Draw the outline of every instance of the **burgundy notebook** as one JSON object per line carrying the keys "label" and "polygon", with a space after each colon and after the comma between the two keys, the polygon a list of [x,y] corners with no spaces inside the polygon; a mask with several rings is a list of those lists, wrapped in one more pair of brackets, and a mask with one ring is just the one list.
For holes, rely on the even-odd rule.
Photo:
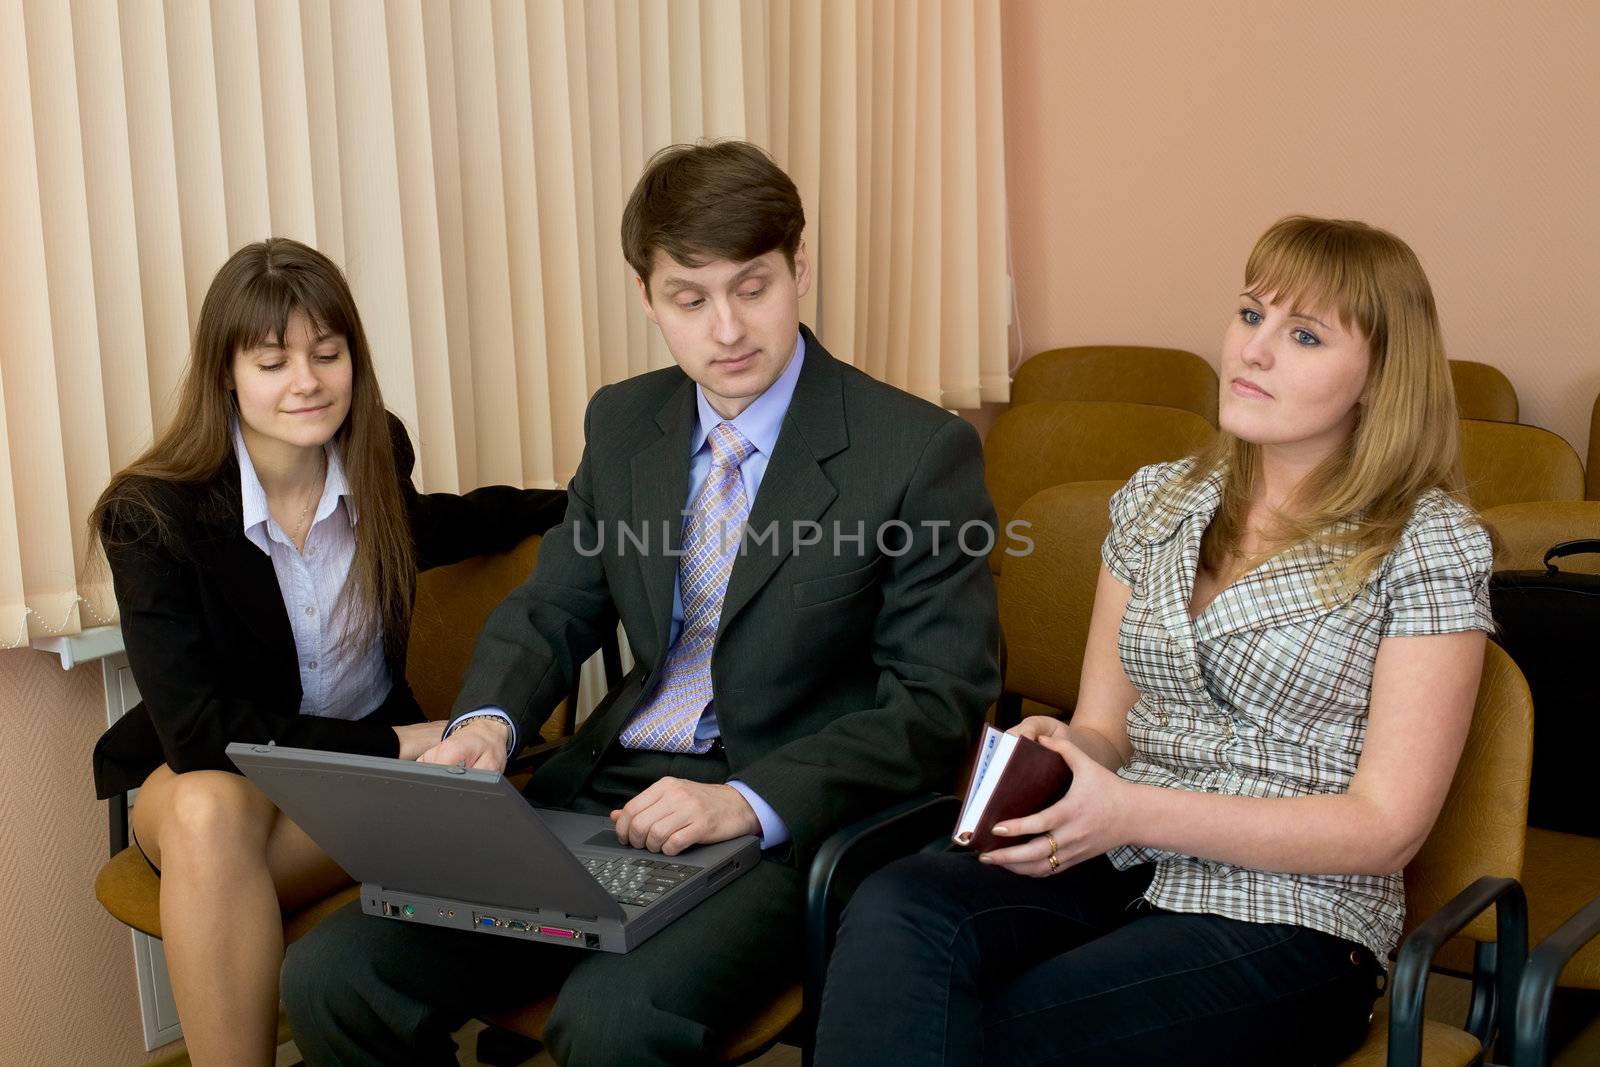
{"label": "burgundy notebook", "polygon": [[986,725],[953,838],[955,842],[980,852],[1015,843],[1017,839],[998,839],[991,830],[998,823],[1036,813],[1063,797],[1071,782],[1072,772],[1060,755],[1031,740],[1004,733]]}

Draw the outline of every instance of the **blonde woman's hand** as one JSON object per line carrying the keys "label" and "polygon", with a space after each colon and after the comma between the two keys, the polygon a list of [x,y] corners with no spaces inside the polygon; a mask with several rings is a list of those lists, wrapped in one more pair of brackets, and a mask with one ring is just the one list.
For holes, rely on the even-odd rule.
{"label": "blonde woman's hand", "polygon": [[1038,813],[1006,821],[993,829],[996,836],[1021,842],[981,854],[979,860],[1026,876],[1045,877],[1131,841],[1131,834],[1126,822],[1129,792],[1139,787],[1128,783],[1061,736],[1039,736],[1039,744],[1057,753],[1073,771],[1073,781],[1063,798]]}
{"label": "blonde woman's hand", "polygon": [[1066,738],[1071,734],[1068,725],[1060,719],[1046,715],[1037,715],[1027,717],[1006,732],[1030,740],[1037,741],[1044,737],[1055,737]]}

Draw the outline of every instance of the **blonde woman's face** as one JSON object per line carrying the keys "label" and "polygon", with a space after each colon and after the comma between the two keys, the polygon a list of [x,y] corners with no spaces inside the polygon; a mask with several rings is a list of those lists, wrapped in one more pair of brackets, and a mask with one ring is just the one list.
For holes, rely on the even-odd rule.
{"label": "blonde woman's face", "polygon": [[1295,446],[1304,450],[1330,452],[1353,433],[1372,358],[1365,338],[1346,328],[1332,312],[1293,307],[1275,302],[1270,293],[1263,300],[1242,293],[1237,311],[1225,334],[1220,367],[1219,428],[1256,445]]}
{"label": "blonde woman's face", "polygon": [[253,451],[258,441],[300,448],[322,447],[335,434],[349,412],[352,397],[353,369],[347,341],[342,335],[322,335],[305,314],[297,311],[290,314],[283,339],[270,338],[258,347],[236,351],[231,368],[231,384],[236,393],[243,432]]}

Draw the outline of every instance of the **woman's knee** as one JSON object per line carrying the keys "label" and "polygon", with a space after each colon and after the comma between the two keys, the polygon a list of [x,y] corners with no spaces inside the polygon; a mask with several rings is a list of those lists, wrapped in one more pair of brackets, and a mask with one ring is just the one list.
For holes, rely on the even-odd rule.
{"label": "woman's knee", "polygon": [[220,854],[237,850],[251,850],[263,853],[274,813],[272,805],[258,789],[240,776],[219,771],[196,771],[178,775],[168,785],[169,794],[164,800],[157,836],[163,857],[170,860],[176,852],[197,849]]}
{"label": "woman's knee", "polygon": [[892,863],[870,876],[850,899],[844,914],[845,926],[854,928],[908,920],[915,926],[930,914],[948,910],[954,906],[963,886],[975,872],[972,857],[961,854],[915,854]]}

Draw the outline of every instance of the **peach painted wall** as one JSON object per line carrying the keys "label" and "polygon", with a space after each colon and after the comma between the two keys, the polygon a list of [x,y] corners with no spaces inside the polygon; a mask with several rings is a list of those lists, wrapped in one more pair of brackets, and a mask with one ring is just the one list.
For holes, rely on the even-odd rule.
{"label": "peach painted wall", "polygon": [[1435,287],[1450,356],[1493,364],[1509,376],[1520,396],[1522,420],[1558,432],[1582,454],[1600,378],[1600,32],[1600,5],[1590,0],[1538,0],[1521,4],[1355,0],[1284,4],[1155,0],[1004,0],[1005,103],[1010,229],[1024,355],[1067,344],[1124,342],[1192,348],[1214,362],[1250,246],[1271,221],[1294,212],[1357,218],[1391,229],[1416,249]]}
{"label": "peach painted wall", "polygon": [[6,724],[0,749],[0,881],[8,906],[0,911],[0,1067],[105,1067],[145,1063],[130,933],[100,907],[93,895],[93,878],[106,857],[106,806],[93,798],[89,755],[106,719],[99,666],[90,663],[64,673],[56,656],[30,650],[0,651],[0,721]]}

